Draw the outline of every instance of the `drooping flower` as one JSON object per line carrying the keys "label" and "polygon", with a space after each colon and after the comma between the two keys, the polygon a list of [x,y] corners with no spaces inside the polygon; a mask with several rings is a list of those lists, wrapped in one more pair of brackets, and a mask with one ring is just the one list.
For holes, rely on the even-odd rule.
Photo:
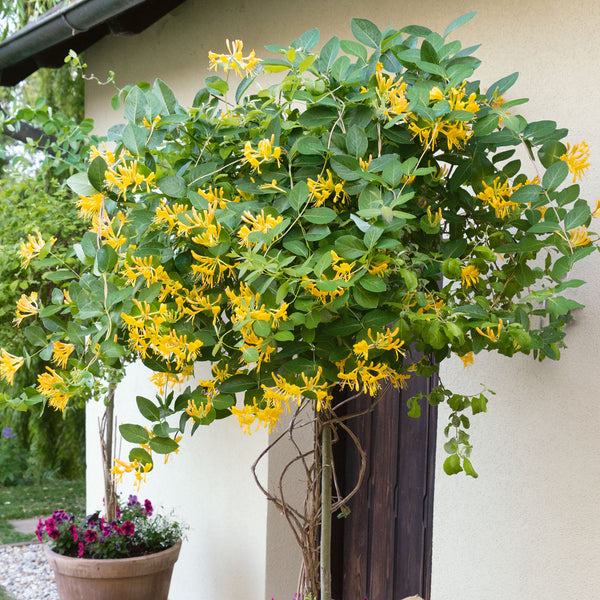
{"label": "drooping flower", "polygon": [[[24,359],[21,357],[15,356],[9,353],[2,347],[0,357],[0,377],[12,385],[14,380],[14,376],[17,371],[24,363]],[[3,432],[8,428],[4,428]]]}
{"label": "drooping flower", "polygon": [[571,148],[571,144],[567,143],[567,150],[564,154],[560,156],[560,160],[566,162],[569,170],[573,175],[573,183],[574,183],[583,176],[590,166],[589,159],[589,149],[587,143],[584,141],[579,144],[574,144]]}
{"label": "drooping flower", "polygon": [[497,327],[497,331],[494,331],[492,327],[487,327],[485,332],[478,327],[476,327],[476,331],[481,335],[489,339],[490,341],[495,342],[499,340],[501,332],[503,327],[503,323],[502,319],[500,319]]}
{"label": "drooping flower", "polygon": [[53,344],[53,349],[52,362],[61,368],[66,368],[69,356],[74,351],[75,347],[72,343],[64,343],[56,340]]}
{"label": "drooping flower", "polygon": [[[18,253],[21,258],[23,267],[27,268],[31,260],[40,254],[46,243],[43,239],[41,233],[36,228],[35,232],[36,236],[29,234],[28,236],[28,240],[20,245],[20,249]],[[51,246],[55,243],[56,239],[57,238],[51,237],[47,243]]]}
{"label": "drooping flower", "polygon": [[33,292],[28,296],[23,294],[17,302],[14,323],[18,326],[22,322],[24,318],[38,314],[39,310],[38,301],[38,296],[37,292]]}

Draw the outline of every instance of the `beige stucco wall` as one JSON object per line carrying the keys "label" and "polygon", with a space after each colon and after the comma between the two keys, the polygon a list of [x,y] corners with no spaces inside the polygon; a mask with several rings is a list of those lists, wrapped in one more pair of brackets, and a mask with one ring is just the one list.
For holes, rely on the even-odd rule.
{"label": "beige stucco wall", "polygon": [[[478,355],[474,366],[464,372],[461,361],[450,361],[441,368],[445,383],[461,392],[477,391],[482,381],[496,392],[487,414],[473,418],[474,464],[481,474],[478,480],[444,476],[439,467],[436,477],[432,600],[502,600],[506,598],[594,600],[600,588],[600,449],[598,437],[600,414],[597,398],[597,373],[600,322],[596,317],[600,294],[599,261],[594,257],[574,273],[591,284],[572,293],[588,307],[576,314],[562,362],[538,364],[528,357],[512,359]],[[478,9],[478,16],[456,33],[466,45],[483,44],[476,55],[484,61],[478,73],[484,85],[518,69],[522,75],[510,95],[532,99],[521,111],[531,119],[554,119],[571,130],[570,141],[586,140],[591,148],[593,165],[582,187],[592,206],[600,195],[600,105],[599,101],[600,57],[597,41],[600,6],[595,0],[480,1],[390,0],[373,2],[306,0],[298,3],[190,0],[138,37],[104,39],[86,54],[89,70],[102,78],[110,68],[116,71],[118,85],[160,77],[173,87],[182,103],[190,103],[206,72],[208,49],[222,50],[225,39],[243,38],[246,48],[256,48],[259,56],[264,43],[285,44],[311,27],[320,26],[323,42],[333,34],[350,39],[350,17],[367,17],[381,25],[423,24],[441,32],[455,16]],[[235,453],[238,467],[267,440],[258,434],[250,441],[225,428],[197,434],[169,468],[153,476],[147,488],[193,516],[189,555],[178,568],[184,583],[176,583],[172,600],[203,598],[291,598],[297,576],[297,563],[275,513],[268,512],[268,545],[265,549],[267,513],[255,490],[241,486],[251,483],[247,467],[230,473],[227,452]],[[120,118],[108,106],[113,90],[90,84],[87,90],[87,114],[97,120],[100,131]],[[254,538],[239,548],[233,537],[227,515],[241,515],[241,521],[255,519]],[[221,557],[235,551],[243,560],[215,561],[215,551]],[[214,465],[205,473],[205,456],[210,452],[222,469]],[[244,514],[250,502],[252,515]],[[211,495],[219,497],[216,507]]]}

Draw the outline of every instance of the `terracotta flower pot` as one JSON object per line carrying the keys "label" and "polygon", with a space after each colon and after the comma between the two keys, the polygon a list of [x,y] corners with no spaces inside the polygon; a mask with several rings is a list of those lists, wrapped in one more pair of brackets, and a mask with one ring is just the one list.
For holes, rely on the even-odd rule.
{"label": "terracotta flower pot", "polygon": [[132,558],[112,559],[88,559],[68,557],[55,553],[45,546],[45,554],[54,573],[60,600],[167,600],[173,567],[180,553],[181,541],[170,548],[154,554]]}

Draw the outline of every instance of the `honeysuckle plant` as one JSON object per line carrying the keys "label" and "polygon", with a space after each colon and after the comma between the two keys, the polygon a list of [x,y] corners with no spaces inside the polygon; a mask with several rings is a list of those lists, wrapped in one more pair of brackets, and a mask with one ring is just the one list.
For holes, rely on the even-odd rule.
{"label": "honeysuckle plant", "polygon": [[[568,290],[585,282],[568,277],[573,265],[596,250],[596,236],[587,230],[595,211],[581,195],[578,181],[589,166],[587,145],[564,142],[568,132],[551,121],[528,121],[514,110],[527,100],[509,97],[516,73],[485,86],[473,77],[480,60],[449,35],[475,13],[456,19],[441,35],[419,25],[381,31],[366,19],[352,19],[353,40],[329,39],[318,52],[319,30],[308,31],[288,47],[267,46],[277,57],[259,59],[238,40],[228,45],[228,53],[208,55],[214,71],[189,107],[183,107],[163,80],[126,87],[114,99],[113,106],[123,101],[124,123],[110,129],[107,145],[95,148],[84,171],[70,180],[83,215],[91,219],[92,229],[74,249],[82,264],[81,276],[60,268],[49,275],[57,285],[51,304],[40,308],[30,294],[19,309],[23,321],[38,318],[51,333],[51,349],[36,324],[30,324],[31,337],[54,363],[36,390],[59,407],[72,390],[96,380],[102,363],[110,370],[128,357],[138,357],[154,371],[161,390],[156,399],[136,398],[146,424],[125,424],[119,429],[126,440],[140,445],[112,469],[117,477],[132,469],[140,477],[153,466],[154,454],[176,452],[180,436],[224,417],[235,416],[247,433],[263,425],[271,432],[284,413],[299,406],[317,414],[318,453],[323,455],[321,507],[316,516],[327,538],[331,499],[330,445],[340,393],[376,395],[387,384],[403,390],[409,377],[434,375],[441,361],[455,354],[468,364],[484,351],[558,359],[571,310],[582,305],[568,297]],[[438,384],[425,398],[420,394],[408,400],[409,414],[419,416],[421,402],[446,403],[451,409],[444,471],[477,476],[470,459],[469,415],[486,411],[486,392],[468,397]],[[321,547],[321,582],[309,568],[305,591],[331,598],[326,546]],[[197,361],[210,361],[213,376],[200,382],[189,378]],[[261,72],[282,74],[280,82],[265,89],[252,85]],[[2,356],[2,373],[9,378],[22,358]],[[311,544],[303,549],[305,563],[318,553]],[[31,241],[43,254],[50,242]]]}

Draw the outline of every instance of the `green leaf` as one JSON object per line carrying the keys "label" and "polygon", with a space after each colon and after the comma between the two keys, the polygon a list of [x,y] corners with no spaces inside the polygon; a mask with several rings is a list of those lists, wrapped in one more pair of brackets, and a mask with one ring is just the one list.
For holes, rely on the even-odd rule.
{"label": "green leaf", "polygon": [[166,195],[175,198],[184,198],[187,194],[187,185],[184,179],[177,175],[169,175],[158,180],[157,184],[160,190]]}
{"label": "green leaf", "polygon": [[494,93],[495,95],[500,96],[506,92],[515,83],[519,75],[518,71],[513,73],[504,77],[490,85],[487,91],[486,96],[489,101],[494,97]]}
{"label": "green leaf", "polygon": [[154,95],[159,101],[161,108],[161,115],[168,115],[174,113],[177,106],[177,100],[171,88],[163,81],[157,78],[154,83],[152,91]]}
{"label": "green leaf", "polygon": [[168,437],[157,437],[150,438],[149,442],[150,448],[155,452],[159,454],[168,454],[175,451],[179,448],[179,444],[172,439]]}
{"label": "green leaf", "polygon": [[463,460],[463,465],[466,475],[470,476],[477,479],[478,475],[477,473],[474,469],[470,460],[466,457],[464,457]]}
{"label": "green leaf", "polygon": [[316,47],[319,41],[320,37],[320,32],[318,28],[314,28],[301,35],[299,39],[293,44],[294,47],[300,49],[304,49],[305,51],[309,51]]}
{"label": "green leaf", "polygon": [[487,411],[487,403],[488,399],[482,394],[478,395],[480,396],[475,396],[471,401],[471,406],[473,414],[474,415]]}
{"label": "green leaf", "polygon": [[256,379],[247,375],[241,374],[237,374],[224,381],[219,387],[220,391],[224,393],[235,393],[245,391],[256,387]]}
{"label": "green leaf", "polygon": [[24,333],[29,342],[36,346],[41,347],[45,347],[47,344],[47,339],[46,335],[44,331],[40,326],[36,325],[31,325],[24,329]]}
{"label": "green leaf", "polygon": [[148,464],[153,464],[152,458],[148,452],[142,448],[137,447],[132,449],[129,453],[129,461],[133,462],[137,460],[139,464],[145,465]]}
{"label": "green leaf", "polygon": [[107,165],[105,161],[101,156],[97,156],[91,163],[88,169],[88,177],[89,181],[95,189],[99,192],[103,190],[105,178],[105,173],[107,169]]}
{"label": "green leaf", "polygon": [[463,469],[460,463],[460,458],[457,454],[453,454],[445,459],[443,466],[444,472],[448,475],[453,475],[458,473],[462,471]]}
{"label": "green leaf", "polygon": [[368,139],[363,129],[357,125],[352,125],[348,130],[346,137],[346,143],[347,151],[357,157],[361,157],[366,153],[368,146]]}
{"label": "green leaf", "polygon": [[102,355],[108,358],[112,358],[116,359],[122,357],[126,353],[126,349],[122,346],[116,342],[112,340],[105,340],[100,346],[100,351]]}
{"label": "green leaf", "polygon": [[253,363],[258,361],[260,356],[258,351],[257,348],[253,347],[249,347],[244,350],[243,354],[243,358],[246,363]]}
{"label": "green leaf", "polygon": [[240,104],[244,95],[249,88],[252,83],[255,79],[254,76],[248,75],[241,80],[236,89],[235,96],[236,104]]}
{"label": "green leaf", "polygon": [[556,162],[551,165],[544,174],[542,180],[542,186],[548,191],[553,191],[565,180],[569,172],[567,163],[561,160]]}
{"label": "green leaf", "polygon": [[352,260],[363,257],[368,252],[362,241],[354,236],[349,235],[345,235],[336,239],[334,245],[336,253],[343,258]]}
{"label": "green leaf", "polygon": [[133,86],[125,98],[123,110],[124,110],[124,117],[126,120],[137,124],[142,123],[144,117],[145,117],[148,106],[148,102],[144,93],[138,86]]}
{"label": "green leaf", "polygon": [[212,398],[212,404],[216,410],[222,410],[227,409],[235,405],[236,399],[234,395],[226,394],[218,394]]}
{"label": "green leaf", "polygon": [[357,283],[352,289],[352,293],[355,301],[361,306],[368,309],[372,309],[377,308],[379,301],[379,296],[362,288]]}
{"label": "green leaf", "polygon": [[317,207],[306,210],[303,216],[306,220],[312,223],[319,224],[327,224],[333,221],[337,218],[337,213],[333,209],[326,207]]}
{"label": "green leaf", "polygon": [[138,409],[143,416],[150,421],[160,421],[160,409],[153,402],[146,398],[141,396],[136,396],[136,402]]}
{"label": "green leaf", "polygon": [[368,58],[367,51],[363,44],[352,40],[342,40],[340,43],[342,51],[346,53],[356,57],[362,60],[362,62],[366,63]]}
{"label": "green leaf", "polygon": [[363,276],[360,280],[360,285],[368,291],[376,293],[379,293],[387,291],[387,285],[384,279],[371,274],[368,274]]}
{"label": "green leaf", "polygon": [[591,212],[588,204],[584,201],[582,204],[578,204],[570,211],[566,214],[564,221],[564,226],[566,230],[570,230],[580,226],[586,224],[591,217]]}
{"label": "green leaf", "polygon": [[300,154],[307,155],[320,155],[328,151],[319,138],[314,136],[303,136],[297,140],[296,145],[297,150]]}
{"label": "green leaf", "polygon": [[317,127],[328,126],[339,116],[338,111],[335,107],[324,105],[316,105],[303,112],[298,118],[299,123],[305,127]]}
{"label": "green leaf", "polygon": [[271,327],[268,321],[259,320],[255,320],[252,324],[252,328],[254,332],[257,336],[265,338],[269,336],[271,332]]}
{"label": "green leaf", "polygon": [[400,184],[404,175],[404,171],[401,163],[397,160],[394,160],[387,163],[384,168],[382,173],[382,177],[387,184],[394,189],[398,187]]}
{"label": "green leaf", "polygon": [[330,163],[335,173],[342,179],[348,181],[353,181],[362,177],[363,172],[357,159],[348,155],[336,155],[331,157]]}
{"label": "green leaf", "polygon": [[301,181],[295,184],[290,192],[288,198],[291,207],[295,210],[299,212],[301,208],[305,205],[309,197],[310,191],[306,182],[305,181]]}
{"label": "green leaf", "polygon": [[83,196],[91,196],[97,193],[96,188],[90,183],[87,172],[81,172],[74,175],[68,178],[66,183],[71,190],[76,194]]}
{"label": "green leaf", "polygon": [[500,117],[498,114],[488,114],[480,120],[475,123],[473,127],[473,132],[476,137],[482,137],[487,135],[494,131],[497,127],[499,123]]}
{"label": "green leaf", "polygon": [[473,11],[462,15],[453,20],[446,28],[442,37],[446,38],[451,32],[465,24],[473,18],[477,13],[477,11]]}
{"label": "green leaf", "polygon": [[367,230],[364,237],[364,242],[369,250],[373,248],[383,233],[383,229],[372,224]]}
{"label": "green leaf", "polygon": [[130,123],[126,125],[123,131],[122,139],[125,146],[132,154],[139,156],[143,156],[145,152],[145,148],[148,131],[145,129]]}
{"label": "green leaf", "polygon": [[100,272],[105,273],[112,271],[116,264],[118,260],[118,256],[113,248],[107,244],[105,244],[98,249],[96,256],[97,266]]}
{"label": "green leaf", "polygon": [[60,270],[44,273],[43,277],[49,281],[58,282],[65,281],[74,278],[76,275],[71,270],[67,269],[58,269]]}
{"label": "green leaf", "polygon": [[340,48],[340,42],[339,37],[335,36],[326,42],[321,50],[319,58],[319,70],[323,73],[327,73],[331,68]]}
{"label": "green leaf", "polygon": [[380,47],[382,36],[381,32],[376,25],[367,19],[353,18],[351,21],[351,29],[354,36],[358,41],[367,46],[376,49]]}
{"label": "green leaf", "polygon": [[149,435],[145,428],[139,425],[135,424],[123,424],[119,426],[119,430],[122,437],[127,441],[131,443],[138,444],[143,444],[148,443],[149,439]]}

